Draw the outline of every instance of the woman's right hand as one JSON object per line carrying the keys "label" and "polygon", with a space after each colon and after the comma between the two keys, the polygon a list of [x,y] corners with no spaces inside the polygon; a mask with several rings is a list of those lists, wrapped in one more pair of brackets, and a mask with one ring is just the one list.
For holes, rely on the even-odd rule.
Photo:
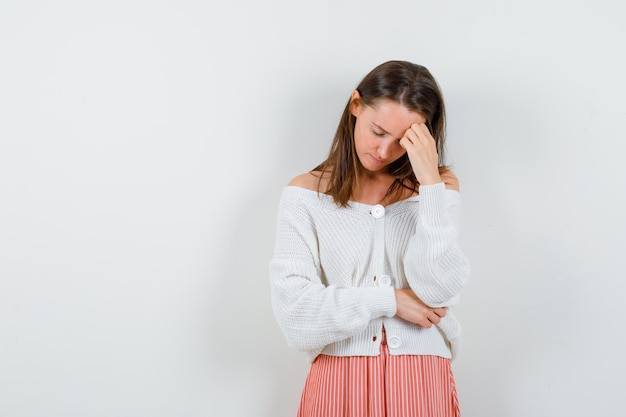
{"label": "woman's right hand", "polygon": [[427,305],[421,300],[417,296],[411,289],[395,289],[396,307],[396,316],[425,328],[429,328],[434,324],[438,324],[446,314],[446,307],[432,308]]}

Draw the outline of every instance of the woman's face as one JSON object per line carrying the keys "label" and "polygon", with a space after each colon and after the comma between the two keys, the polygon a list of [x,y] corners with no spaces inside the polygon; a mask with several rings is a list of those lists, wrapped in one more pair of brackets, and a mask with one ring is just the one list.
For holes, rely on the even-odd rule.
{"label": "woman's face", "polygon": [[359,93],[355,91],[352,96],[351,110],[356,119],[354,135],[356,153],[364,169],[372,173],[383,171],[387,166],[401,157],[406,151],[398,142],[413,123],[425,123],[425,117],[419,113],[409,110],[402,105],[391,100],[384,99],[376,101],[373,106],[367,106],[361,102]]}

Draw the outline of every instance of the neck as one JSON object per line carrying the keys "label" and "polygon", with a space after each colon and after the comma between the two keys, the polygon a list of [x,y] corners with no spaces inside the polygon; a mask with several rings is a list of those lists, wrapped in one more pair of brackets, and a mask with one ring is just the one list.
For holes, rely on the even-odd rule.
{"label": "neck", "polygon": [[382,173],[364,172],[359,175],[358,182],[359,186],[354,191],[352,197],[354,201],[370,204],[390,204],[386,197],[387,191],[394,181],[394,177],[387,173]]}

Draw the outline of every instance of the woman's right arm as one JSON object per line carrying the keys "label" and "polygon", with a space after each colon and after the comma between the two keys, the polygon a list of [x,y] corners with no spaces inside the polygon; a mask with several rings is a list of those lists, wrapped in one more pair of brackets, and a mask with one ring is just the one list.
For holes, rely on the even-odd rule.
{"label": "woman's right arm", "polygon": [[447,310],[445,307],[430,307],[420,299],[413,290],[408,288],[404,289],[396,289],[395,293],[397,309],[396,310],[396,315],[405,320],[426,328],[430,328],[434,324],[439,324],[442,318],[446,316]]}
{"label": "woman's right arm", "polygon": [[364,330],[372,320],[383,316],[392,317],[396,312],[396,300],[393,287],[370,287],[340,288],[334,285],[324,285],[321,278],[322,273],[317,242],[317,235],[312,215],[305,202],[296,198],[286,190],[281,199],[277,224],[275,250],[270,266],[272,305],[277,320],[290,346],[302,350],[321,349],[328,344],[354,336]]}

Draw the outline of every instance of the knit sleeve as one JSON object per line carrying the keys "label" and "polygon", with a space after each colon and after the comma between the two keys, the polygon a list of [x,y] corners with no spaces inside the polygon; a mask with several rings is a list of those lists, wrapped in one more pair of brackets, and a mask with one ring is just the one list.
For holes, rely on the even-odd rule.
{"label": "knit sleeve", "polygon": [[455,305],[458,300],[460,291],[467,282],[470,274],[470,266],[459,245],[460,202],[460,194],[456,191],[445,189],[444,183],[420,187],[420,209],[415,233],[410,242],[404,259],[405,271],[408,283],[415,293],[427,304],[434,307]]}
{"label": "knit sleeve", "polygon": [[272,306],[279,325],[291,347],[303,350],[320,352],[326,345],[354,336],[364,330],[371,320],[384,316],[392,317],[396,310],[395,297],[393,288],[369,287],[340,288],[334,285],[324,285],[323,281],[314,219],[317,214],[305,201],[294,198],[289,192],[284,192],[280,204],[277,224],[275,250],[269,267],[271,284]]}

